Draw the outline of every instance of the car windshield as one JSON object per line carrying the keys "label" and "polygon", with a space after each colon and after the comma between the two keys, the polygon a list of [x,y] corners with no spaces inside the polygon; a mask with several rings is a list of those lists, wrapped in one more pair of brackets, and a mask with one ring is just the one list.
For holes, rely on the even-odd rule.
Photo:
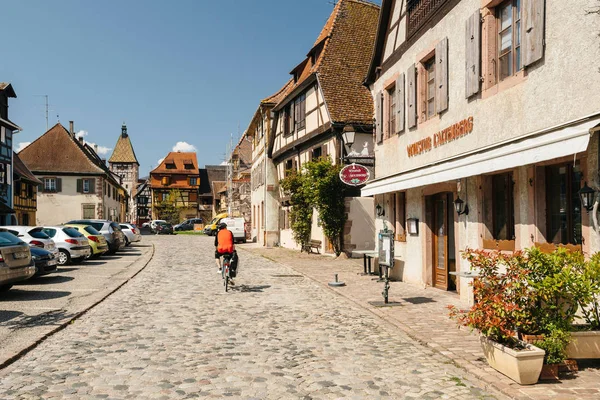
{"label": "car windshield", "polygon": [[83,233],[82,235],[77,229],[69,227],[65,227],[67,228],[63,228],[63,232],[69,236],[72,237],[83,237]]}
{"label": "car windshield", "polygon": [[34,238],[39,239],[50,239],[50,236],[44,232],[42,228],[36,228],[29,231],[28,234]]}
{"label": "car windshield", "polygon": [[221,219],[219,218],[213,218],[215,219],[211,220],[210,224],[215,224]]}
{"label": "car windshield", "polygon": [[0,247],[12,246],[17,245],[21,245],[25,243],[22,241],[13,234],[7,231],[0,231]]}
{"label": "car windshield", "polygon": [[92,235],[101,235],[101,233],[96,229],[92,226],[87,226],[84,228],[86,232]]}
{"label": "car windshield", "polygon": [[43,230],[49,237],[53,238],[56,234],[56,229],[50,228],[44,228]]}

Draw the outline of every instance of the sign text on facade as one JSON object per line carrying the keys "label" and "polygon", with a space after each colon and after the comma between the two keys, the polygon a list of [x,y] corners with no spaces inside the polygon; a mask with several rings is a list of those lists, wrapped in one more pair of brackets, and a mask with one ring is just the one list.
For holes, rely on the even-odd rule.
{"label": "sign text on facade", "polygon": [[421,140],[413,143],[407,146],[408,157],[411,157],[419,155],[429,151],[434,147],[438,147],[462,137],[472,132],[473,128],[473,117],[468,117],[468,118],[454,124],[449,127]]}

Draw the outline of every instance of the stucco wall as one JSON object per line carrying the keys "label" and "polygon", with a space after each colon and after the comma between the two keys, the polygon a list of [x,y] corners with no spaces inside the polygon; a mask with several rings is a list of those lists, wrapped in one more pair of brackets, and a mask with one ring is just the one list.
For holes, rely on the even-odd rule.
{"label": "stucco wall", "polygon": [[[83,204],[93,204],[96,208],[96,217],[99,211],[102,207],[102,202],[100,197],[96,194],[87,194],[77,193],[77,180],[82,177],[74,177],[62,176],[62,191],[59,193],[48,193],[38,192],[37,204],[38,208],[36,217],[37,225],[54,225],[61,224],[73,219],[81,219],[83,216]],[[98,183],[99,178],[96,178]]]}
{"label": "stucco wall", "polygon": [[[478,95],[468,100],[465,96],[465,22],[482,4],[481,0],[462,0],[439,23],[429,30],[412,46],[408,49],[397,63],[383,74],[373,86],[373,94],[377,93],[400,72],[406,72],[411,64],[418,62],[424,53],[435,48],[435,44],[445,37],[449,39],[449,108],[444,113],[384,142],[375,148],[377,177],[383,177],[441,160],[448,157],[567,122],[581,117],[600,112],[600,74],[598,70],[600,51],[598,44],[598,15],[585,15],[592,3],[588,0],[554,1],[546,3],[546,42],[544,59],[526,69],[525,78],[514,86],[487,98]],[[464,119],[473,115],[474,125],[473,132],[469,135],[417,156],[409,158],[406,151],[407,146]]]}

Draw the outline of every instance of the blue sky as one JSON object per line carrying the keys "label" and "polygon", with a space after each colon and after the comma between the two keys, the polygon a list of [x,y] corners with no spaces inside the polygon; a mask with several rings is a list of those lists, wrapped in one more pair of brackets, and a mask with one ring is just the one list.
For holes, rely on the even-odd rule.
{"label": "blue sky", "polygon": [[233,1],[179,0],[175,1],[119,0],[86,1],[74,0],[29,0],[3,3],[4,61],[0,71],[0,81],[12,82],[18,98],[10,101],[9,118],[24,129],[15,138],[15,149],[21,143],[31,142],[46,131],[44,95],[48,95],[50,104],[49,125],[55,125],[58,115],[61,123],[68,128],[68,120],[75,120],[75,129],[85,135],[85,140],[98,145],[108,158],[120,132],[121,124],[125,120],[141,166],[141,174],[145,174],[180,141],[196,147],[200,166],[220,163],[224,157],[226,144],[231,133],[235,137],[246,128],[261,99],[277,91],[289,77],[288,73],[307,53],[333,8],[332,0],[237,0]]}

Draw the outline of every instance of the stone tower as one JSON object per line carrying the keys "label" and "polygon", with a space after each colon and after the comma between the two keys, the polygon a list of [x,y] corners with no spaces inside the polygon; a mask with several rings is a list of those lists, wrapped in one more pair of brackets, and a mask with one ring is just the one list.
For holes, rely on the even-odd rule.
{"label": "stone tower", "polygon": [[127,191],[129,195],[129,205],[127,215],[127,222],[135,223],[137,219],[136,204],[134,200],[136,193],[136,188],[139,177],[139,163],[137,159],[127,131],[127,127],[123,123],[122,130],[109,161],[110,170],[121,178],[121,184]]}

